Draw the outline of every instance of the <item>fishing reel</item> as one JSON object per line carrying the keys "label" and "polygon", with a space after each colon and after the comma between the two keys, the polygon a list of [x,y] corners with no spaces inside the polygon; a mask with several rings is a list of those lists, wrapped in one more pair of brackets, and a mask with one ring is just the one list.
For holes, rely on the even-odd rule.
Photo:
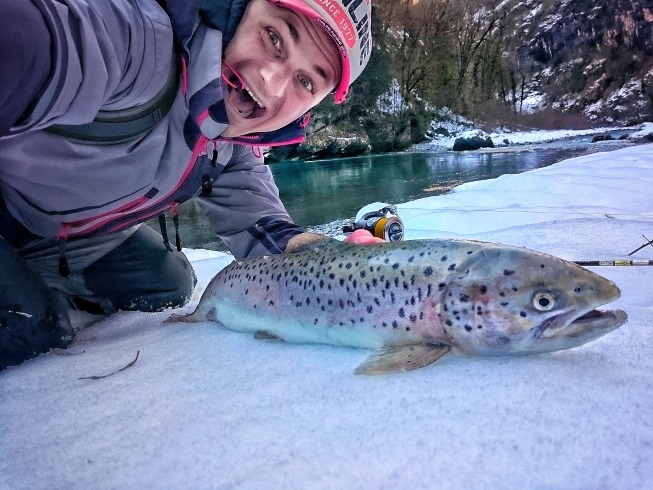
{"label": "fishing reel", "polygon": [[365,211],[374,205],[367,206],[360,210],[355,219],[355,222],[351,225],[345,225],[343,228],[343,234],[351,233],[358,229],[364,229],[370,232],[374,236],[391,242],[404,240],[404,226],[402,221],[397,214],[397,207],[394,205],[389,205],[381,203],[375,203],[383,207],[373,211]]}

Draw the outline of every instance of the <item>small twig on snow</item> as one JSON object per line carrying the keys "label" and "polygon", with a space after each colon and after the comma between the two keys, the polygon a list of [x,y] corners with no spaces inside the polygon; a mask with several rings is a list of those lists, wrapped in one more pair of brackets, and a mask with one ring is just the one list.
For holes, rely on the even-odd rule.
{"label": "small twig on snow", "polygon": [[639,247],[627,255],[629,255],[630,256],[649,245],[653,246],[653,240],[649,240],[648,238],[643,235],[642,234],[643,238],[648,242],[643,245]]}
{"label": "small twig on snow", "polygon": [[130,367],[134,365],[137,361],[139,357],[140,351],[137,351],[137,353],[135,359],[125,366],[118,370],[109,374],[97,376],[89,376],[77,378],[80,380],[87,379],[93,379],[93,380],[105,378],[113,375],[125,370]]}

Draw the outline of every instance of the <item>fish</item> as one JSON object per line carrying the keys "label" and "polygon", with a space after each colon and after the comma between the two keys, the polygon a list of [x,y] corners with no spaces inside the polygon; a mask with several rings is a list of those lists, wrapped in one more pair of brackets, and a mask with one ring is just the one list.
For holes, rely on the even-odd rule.
{"label": "fish", "polygon": [[187,315],[170,317],[169,322],[196,322],[215,321],[236,332],[250,333],[260,340],[282,340],[287,342],[325,344],[375,350],[356,370],[355,374],[374,375],[414,370],[431,364],[452,350],[464,355],[491,356],[546,353],[576,347],[596,339],[618,328],[627,321],[627,314],[620,310],[605,310],[598,308],[620,298],[620,290],[613,282],[585,268],[555,256],[516,246],[470,240],[448,239],[428,239],[357,245],[331,240],[309,244],[293,252],[234,261],[219,272],[206,287],[194,312]]}

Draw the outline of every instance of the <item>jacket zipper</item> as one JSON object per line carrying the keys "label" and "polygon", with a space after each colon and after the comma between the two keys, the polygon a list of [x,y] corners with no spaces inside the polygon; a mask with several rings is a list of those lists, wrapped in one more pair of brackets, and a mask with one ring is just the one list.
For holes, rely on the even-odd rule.
{"label": "jacket zipper", "polygon": [[[178,204],[176,201],[166,205],[161,205],[180,188],[182,184],[186,181],[199,157],[207,154],[209,143],[215,144],[203,135],[200,135],[191,156],[187,167],[178,182],[165,196],[148,206],[143,205],[151,200],[144,196],[118,208],[93,217],[75,221],[62,223],[62,228],[67,227],[66,236],[76,236],[88,234],[100,228],[107,226],[112,222],[136,213],[136,218],[125,222],[121,222],[107,230],[111,232],[115,232],[134,224],[151,218],[169,209],[173,209],[173,222]],[[138,209],[141,205],[143,209]]]}

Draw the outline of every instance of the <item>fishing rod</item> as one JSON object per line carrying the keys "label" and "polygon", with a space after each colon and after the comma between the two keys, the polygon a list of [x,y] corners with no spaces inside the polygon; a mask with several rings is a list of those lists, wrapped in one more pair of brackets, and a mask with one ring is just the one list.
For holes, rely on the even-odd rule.
{"label": "fishing rod", "polygon": [[[380,209],[362,214],[363,208],[354,219],[353,223],[344,226],[342,231],[346,234],[354,231],[358,229],[365,229],[375,236],[390,242],[396,241],[400,241],[404,239],[404,226],[403,222],[397,213],[397,206],[383,203],[378,203],[385,206]],[[639,266],[653,266],[653,260],[623,259],[617,259],[613,260],[601,260],[571,261],[579,266],[592,267],[599,267],[606,266],[610,267]],[[632,255],[638,251],[649,245],[653,246],[653,241],[643,236],[647,242],[629,254]]]}
{"label": "fishing rod", "polygon": [[576,264],[582,266],[614,266],[618,267],[627,266],[653,266],[653,260],[624,260],[619,259],[615,260],[604,260],[582,261],[572,261]]}

